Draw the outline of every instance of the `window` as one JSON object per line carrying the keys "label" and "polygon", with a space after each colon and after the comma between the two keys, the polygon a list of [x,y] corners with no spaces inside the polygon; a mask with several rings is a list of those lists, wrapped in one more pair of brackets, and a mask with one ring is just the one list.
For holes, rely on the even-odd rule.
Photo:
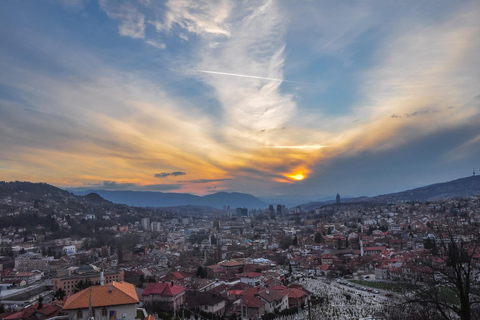
{"label": "window", "polygon": [[82,310],[78,310],[77,313],[77,319],[82,319],[83,317]]}
{"label": "window", "polygon": [[107,309],[106,308],[102,308],[101,315],[103,316],[107,316]]}

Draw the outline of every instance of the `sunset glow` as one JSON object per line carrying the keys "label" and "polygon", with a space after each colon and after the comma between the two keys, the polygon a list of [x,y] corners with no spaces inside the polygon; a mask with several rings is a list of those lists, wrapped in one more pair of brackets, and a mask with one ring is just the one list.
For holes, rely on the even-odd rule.
{"label": "sunset glow", "polygon": [[306,177],[301,173],[297,173],[297,174],[287,176],[295,180],[302,180]]}
{"label": "sunset glow", "polygon": [[480,151],[480,2],[397,2],[323,2],[253,1],[249,2],[186,0],[148,1],[26,0],[0,2],[0,168],[0,180],[20,180],[49,183],[65,188],[172,192],[204,195],[221,191],[249,193],[282,200],[343,195],[359,196],[393,191],[460,177],[479,167]]}

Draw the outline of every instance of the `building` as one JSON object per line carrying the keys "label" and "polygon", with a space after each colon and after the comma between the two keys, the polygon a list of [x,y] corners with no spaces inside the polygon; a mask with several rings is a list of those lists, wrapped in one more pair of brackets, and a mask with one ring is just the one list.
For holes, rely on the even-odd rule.
{"label": "building", "polygon": [[291,308],[295,307],[300,308],[304,305],[305,305],[308,299],[309,294],[306,292],[300,289],[296,288],[289,288],[288,297],[289,308]]}
{"label": "building", "polygon": [[1,319],[6,320],[13,320],[34,319],[43,320],[52,318],[58,316],[62,313],[62,307],[54,303],[48,304],[39,305],[39,303],[35,303],[37,304],[32,305],[12,314],[6,316]]}
{"label": "building", "polygon": [[265,311],[268,313],[273,313],[276,309],[280,312],[288,308],[288,294],[287,290],[275,290],[265,289],[267,290],[260,291],[257,295],[257,297],[265,301]]}
{"label": "building", "polygon": [[43,272],[39,271],[34,271],[36,272],[13,272],[3,276],[2,281],[6,283],[21,283],[21,281],[25,281],[25,284],[28,285],[40,280],[43,276]]}
{"label": "building", "polygon": [[49,268],[49,264],[53,259],[53,257],[43,257],[39,254],[29,252],[18,256],[15,259],[15,269],[20,272],[29,272],[33,270],[39,270],[45,273],[45,274],[49,274],[50,269]]}
{"label": "building", "polygon": [[219,294],[208,292],[202,293],[191,293],[187,298],[189,308],[194,307],[204,312],[213,314],[218,317],[222,317],[225,313],[226,299]]}
{"label": "building", "polygon": [[144,230],[148,230],[150,226],[150,218],[146,217],[147,218],[142,218],[141,221],[141,225]]}
{"label": "building", "polygon": [[[101,284],[101,279],[102,273],[99,268],[92,265],[84,265],[74,270],[67,275],[63,276],[56,277],[53,279],[54,289],[55,291],[60,288],[64,290],[67,295],[73,294],[77,285],[81,281],[86,282],[90,282],[93,284]],[[114,281],[119,282],[124,281],[124,273],[123,269],[118,271],[109,271],[103,272],[103,280],[104,284],[108,284]]]}
{"label": "building", "polygon": [[111,282],[113,283],[101,286],[92,286],[77,293],[69,297],[66,301],[63,310],[68,313],[70,320],[86,320],[92,318],[99,320],[108,320],[121,319],[132,320],[137,317],[137,309],[136,305],[139,301],[136,293],[135,288],[132,284],[124,282]]}
{"label": "building", "polygon": [[158,232],[162,231],[162,226],[160,222],[154,221],[155,222],[151,222],[151,231],[154,232]]}
{"label": "building", "polygon": [[386,266],[380,266],[376,268],[375,269],[375,279],[378,280],[383,280],[388,279],[388,267]]}
{"label": "building", "polygon": [[146,305],[156,305],[160,309],[166,311],[178,311],[185,302],[185,298],[186,288],[169,282],[167,283],[163,282],[161,283],[149,283],[149,284],[143,293],[143,300]]}
{"label": "building", "polygon": [[253,272],[250,272],[246,273],[239,275],[240,279],[240,282],[251,285],[252,286],[257,286],[262,284],[262,275],[261,273]]}

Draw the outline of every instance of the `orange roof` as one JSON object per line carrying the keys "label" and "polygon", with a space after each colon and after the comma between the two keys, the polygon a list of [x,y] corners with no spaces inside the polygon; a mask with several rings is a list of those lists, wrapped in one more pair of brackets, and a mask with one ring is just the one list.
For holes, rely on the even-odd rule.
{"label": "orange roof", "polygon": [[[112,282],[112,284],[100,286],[92,286],[77,293],[69,297],[65,303],[64,310],[81,309],[89,308],[90,295],[91,295],[92,307],[99,307],[115,305],[134,304],[139,302],[138,297],[136,293],[135,288],[132,284],[125,282]],[[112,290],[109,292],[110,285]]]}

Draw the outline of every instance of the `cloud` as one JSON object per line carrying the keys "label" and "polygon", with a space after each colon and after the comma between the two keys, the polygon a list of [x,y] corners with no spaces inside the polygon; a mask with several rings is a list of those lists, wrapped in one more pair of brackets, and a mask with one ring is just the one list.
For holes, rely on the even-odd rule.
{"label": "cloud", "polygon": [[[158,32],[166,32],[171,30],[174,24],[186,31],[190,33],[202,35],[205,34],[217,34],[226,36],[230,36],[230,32],[228,27],[225,23],[225,19],[229,16],[231,9],[231,5],[229,1],[223,0],[212,1],[198,0],[171,0],[166,3],[166,9],[162,18],[151,22],[155,25]],[[188,37],[184,34],[180,33],[181,38],[188,41]]]}
{"label": "cloud", "polygon": [[177,182],[182,183],[192,183],[199,184],[215,182],[226,181],[233,180],[231,179],[195,179],[197,180],[180,181]]}
{"label": "cloud", "polygon": [[164,178],[170,176],[178,176],[187,174],[185,172],[177,171],[175,172],[164,172],[153,175],[157,178]]}
{"label": "cloud", "polygon": [[145,38],[145,15],[139,12],[139,10],[132,3],[120,1],[110,0],[98,0],[101,7],[109,17],[119,23],[119,34],[123,36],[127,36],[133,38]]}
{"label": "cloud", "polygon": [[79,190],[83,189],[86,190],[96,188],[104,190],[117,191],[125,190],[132,191],[157,191],[176,190],[181,189],[182,185],[180,184],[153,184],[143,185],[132,183],[124,182],[108,181],[104,181],[100,183],[86,183],[85,187],[77,188],[72,189]]}
{"label": "cloud", "polygon": [[437,110],[420,110],[422,111],[416,111],[411,113],[407,113],[406,112],[405,117],[413,117],[423,115],[434,113],[440,112]]}
{"label": "cloud", "polygon": [[150,45],[159,49],[163,49],[162,50],[166,49],[166,45],[164,43],[158,42],[152,39],[148,39],[147,41],[146,39],[146,43]]}

